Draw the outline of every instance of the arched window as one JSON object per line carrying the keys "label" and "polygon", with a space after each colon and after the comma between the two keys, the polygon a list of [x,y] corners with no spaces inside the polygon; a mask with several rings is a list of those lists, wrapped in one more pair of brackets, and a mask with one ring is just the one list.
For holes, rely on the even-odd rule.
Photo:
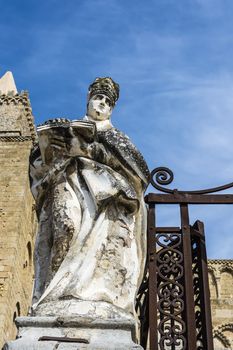
{"label": "arched window", "polygon": [[27,244],[27,248],[28,258],[29,266],[33,265],[32,264],[32,250],[31,243],[30,240]]}
{"label": "arched window", "polygon": [[232,272],[226,269],[221,272],[221,299],[232,299],[233,297],[233,277]]}
{"label": "arched window", "polygon": [[27,244],[27,250],[24,264],[23,265],[24,269],[25,268],[28,266],[30,267],[32,264],[32,249],[30,240]]}
{"label": "arched window", "polygon": [[18,301],[16,304],[17,316],[20,316],[21,313],[20,308],[20,304]]}
{"label": "arched window", "polygon": [[211,299],[217,299],[218,296],[217,285],[215,277],[213,271],[208,271],[209,283],[210,293]]}
{"label": "arched window", "polygon": [[20,304],[18,301],[16,304],[16,311],[14,311],[13,316],[13,322],[15,322],[16,317],[20,316],[21,313],[20,308]]}

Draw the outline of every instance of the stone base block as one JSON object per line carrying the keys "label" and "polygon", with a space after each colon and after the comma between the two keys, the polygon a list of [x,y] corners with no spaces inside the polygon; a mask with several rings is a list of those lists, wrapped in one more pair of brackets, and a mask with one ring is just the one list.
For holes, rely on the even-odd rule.
{"label": "stone base block", "polygon": [[131,339],[135,337],[135,324],[129,321],[113,320],[103,320],[79,317],[20,317],[16,319],[16,323],[19,330],[18,335],[18,340],[7,342],[4,346],[3,350],[62,350],[134,350],[143,350],[141,346],[137,344]]}

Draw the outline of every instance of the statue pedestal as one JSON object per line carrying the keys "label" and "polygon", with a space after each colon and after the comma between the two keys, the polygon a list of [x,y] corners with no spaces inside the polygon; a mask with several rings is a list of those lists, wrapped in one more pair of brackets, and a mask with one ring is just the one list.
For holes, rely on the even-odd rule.
{"label": "statue pedestal", "polygon": [[19,317],[16,319],[16,323],[19,330],[18,333],[18,339],[14,341],[10,341],[6,343],[3,350],[56,350],[82,350],[86,349],[101,350],[143,350],[141,346],[137,344],[131,339],[135,337],[135,324],[130,321],[111,319],[105,320],[95,319],[84,317],[36,317]]}

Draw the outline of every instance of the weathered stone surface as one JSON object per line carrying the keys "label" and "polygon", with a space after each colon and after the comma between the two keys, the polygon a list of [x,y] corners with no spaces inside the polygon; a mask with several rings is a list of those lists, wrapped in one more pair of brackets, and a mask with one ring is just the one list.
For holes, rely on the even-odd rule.
{"label": "weathered stone surface", "polygon": [[[135,320],[135,298],[143,275],[146,256],[146,209],[144,199],[144,192],[149,180],[149,173],[145,160],[126,135],[114,128],[109,120],[114,106],[109,97],[118,96],[107,89],[116,89],[109,79],[101,79],[101,89],[98,82],[95,88],[103,93],[92,94],[88,101],[87,114],[83,120],[70,121],[65,119],[51,120],[38,128],[38,144],[33,150],[30,162],[31,189],[36,201],[39,218],[39,227],[35,249],[36,265],[33,313],[37,316],[75,315],[103,319],[114,319]],[[102,86],[103,81],[107,84]]]}
{"label": "weathered stone surface", "polygon": [[229,349],[233,349],[233,260],[209,260],[208,262],[209,278],[211,301],[212,318],[213,324],[214,340],[215,350]]}
{"label": "weathered stone surface", "polygon": [[34,202],[33,198],[30,192],[30,188],[28,176],[28,160],[35,132],[31,125],[33,125],[33,118],[30,111],[30,104],[27,95],[23,94],[19,94],[12,96],[0,95],[0,194],[0,301],[0,349],[6,340],[15,338],[17,330],[14,324],[15,317],[25,313],[26,315],[31,302],[31,294],[33,274],[32,250],[33,250],[36,225]]}
{"label": "weathered stone surface", "polygon": [[[131,339],[136,325],[132,322],[128,322],[120,320],[114,321],[110,319],[103,320],[78,317],[22,317],[17,319],[17,324],[19,328],[18,339],[13,342],[9,342],[5,345],[4,350],[19,350],[36,349],[40,350],[49,349],[69,350],[73,349],[77,350],[81,349],[110,350],[118,350],[143,349]],[[54,337],[61,338],[54,341],[49,340],[41,341],[39,339],[46,336],[47,337]],[[67,343],[62,340],[64,337],[74,341]]]}
{"label": "weathered stone surface", "polygon": [[10,95],[0,94],[0,141],[11,141],[15,142],[19,141],[23,142],[24,141],[31,140],[35,143],[36,137],[35,126],[29,99],[27,92],[23,92],[19,94]]}

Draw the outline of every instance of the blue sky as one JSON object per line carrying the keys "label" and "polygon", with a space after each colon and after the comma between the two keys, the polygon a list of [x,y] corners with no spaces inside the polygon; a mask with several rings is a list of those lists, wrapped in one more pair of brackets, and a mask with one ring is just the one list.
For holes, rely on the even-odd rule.
{"label": "blue sky", "polygon": [[[157,166],[167,166],[174,170],[175,178],[173,187],[181,189],[196,189],[216,186],[233,181],[233,23],[232,19],[233,7],[233,0],[149,0],[143,1],[133,0],[85,0],[7,1],[0,0],[0,76],[10,69],[13,73],[18,90],[29,90],[34,117],[37,124],[54,117],[81,118],[85,113],[87,88],[96,76],[110,76],[121,85],[120,99],[113,114],[112,123],[129,135],[144,155],[151,170]],[[199,219],[205,222],[208,247],[208,257],[213,258],[232,258],[233,234],[233,206],[191,207],[191,220]],[[159,208],[158,221],[160,225],[177,225],[178,208]]]}

